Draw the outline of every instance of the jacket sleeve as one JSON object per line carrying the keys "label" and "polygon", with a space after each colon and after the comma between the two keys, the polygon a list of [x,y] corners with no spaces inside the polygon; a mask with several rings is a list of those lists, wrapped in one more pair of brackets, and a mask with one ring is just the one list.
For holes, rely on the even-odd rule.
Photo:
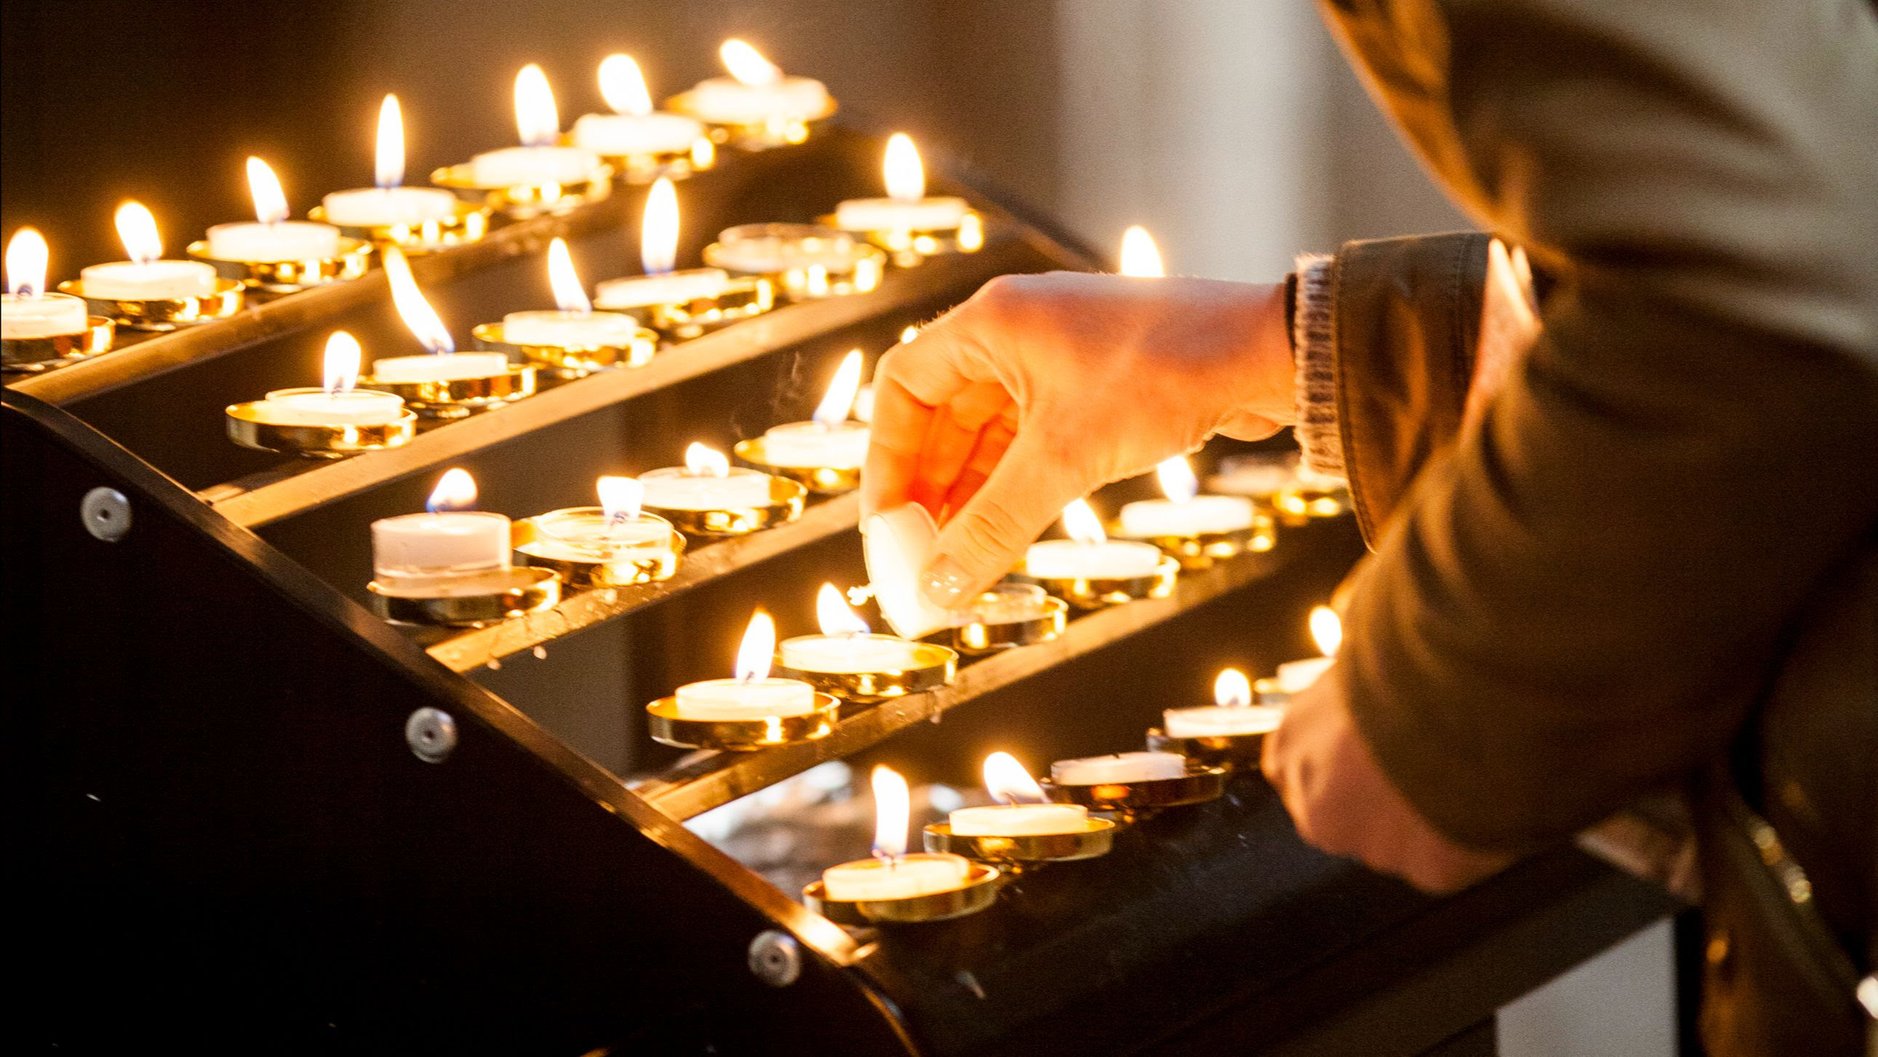
{"label": "jacket sleeve", "polygon": [[1878,526],[1878,132],[1878,18],[1861,2],[1625,4],[1562,0],[1356,0],[1329,5],[1329,20],[1371,88],[1439,178],[1484,226],[1523,246],[1554,281],[1543,310],[1544,331],[1475,425],[1458,430],[1453,351],[1437,312],[1393,313],[1374,307],[1417,300],[1429,273],[1419,251],[1386,267],[1388,247],[1359,244],[1342,254],[1334,333],[1341,453],[1376,553],[1351,601],[1340,665],[1358,726],[1392,779],[1441,829],[1470,844],[1513,845],[1569,834],[1720,751],[1761,688],[1802,603]]}

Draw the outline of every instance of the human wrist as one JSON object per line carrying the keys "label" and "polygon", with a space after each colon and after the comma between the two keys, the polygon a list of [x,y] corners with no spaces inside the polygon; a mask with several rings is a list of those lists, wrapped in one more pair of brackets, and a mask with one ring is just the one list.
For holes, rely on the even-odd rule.
{"label": "human wrist", "polygon": [[1338,477],[1347,477],[1337,396],[1337,379],[1334,334],[1335,296],[1335,259],[1327,255],[1306,254],[1298,258],[1289,340],[1295,356],[1294,433],[1302,450],[1305,465],[1315,472]]}

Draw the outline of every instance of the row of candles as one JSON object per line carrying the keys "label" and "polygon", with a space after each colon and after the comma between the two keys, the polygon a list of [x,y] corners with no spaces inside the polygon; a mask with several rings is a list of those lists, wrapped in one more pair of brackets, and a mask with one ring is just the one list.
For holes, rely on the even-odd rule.
{"label": "row of candles", "polygon": [[[363,275],[375,250],[417,254],[476,240],[486,232],[493,211],[517,218],[566,210],[606,195],[614,178],[655,183],[648,202],[643,276],[615,280],[598,290],[601,313],[584,294],[563,297],[564,283],[555,286],[562,318],[521,321],[506,340],[497,329],[486,345],[497,350],[558,349],[578,367],[637,365],[650,353],[645,331],[623,329],[631,317],[679,338],[768,309],[776,301],[862,292],[877,286],[887,256],[905,266],[940,252],[970,252],[983,245],[983,217],[959,197],[925,195],[924,168],[909,137],[897,133],[887,144],[885,197],[845,200],[819,224],[750,224],[727,229],[705,252],[706,267],[674,272],[678,209],[670,181],[714,165],[716,142],[754,150],[803,141],[811,124],[834,113],[834,101],[820,81],[785,75],[749,44],[732,39],[719,52],[731,76],[707,79],[655,112],[640,68],[629,55],[611,55],[600,65],[601,92],[615,113],[583,115],[564,136],[552,90],[540,66],[528,65],[515,78],[515,108],[522,145],[489,151],[431,174],[436,187],[404,187],[405,153],[401,104],[386,95],[379,114],[375,186],[327,194],[306,220],[294,220],[278,177],[262,158],[248,158],[247,175],[257,220],[216,225],[188,248],[188,260],[166,259],[153,214],[138,202],[125,202],[115,219],[130,260],[89,266],[53,293],[46,288],[50,249],[37,230],[22,228],[7,243],[7,293],[0,307],[7,369],[38,372],[109,351],[117,327],[166,330],[227,317],[253,292],[283,293]],[[622,349],[626,354],[568,357],[567,352]]]}

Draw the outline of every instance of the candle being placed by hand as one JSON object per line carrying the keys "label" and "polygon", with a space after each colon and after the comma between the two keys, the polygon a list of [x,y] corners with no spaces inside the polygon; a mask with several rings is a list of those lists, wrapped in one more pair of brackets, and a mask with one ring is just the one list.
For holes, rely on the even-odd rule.
{"label": "candle being placed by hand", "polygon": [[575,269],[565,240],[556,236],[551,242],[547,256],[550,284],[558,310],[538,310],[509,313],[504,316],[502,327],[503,341],[512,345],[583,349],[631,345],[638,335],[639,325],[631,316],[613,312],[595,312]]}
{"label": "candle being placed by hand", "polygon": [[1197,479],[1184,456],[1175,456],[1157,466],[1157,477],[1167,499],[1135,501],[1124,505],[1120,512],[1120,534],[1130,538],[1191,537],[1240,531],[1252,526],[1255,519],[1255,505],[1241,496],[1199,495]]}
{"label": "candle being placed by hand", "polygon": [[998,805],[962,808],[949,813],[948,822],[953,836],[1037,836],[1084,832],[1089,826],[1087,809],[1081,805],[1049,803],[1044,793],[1020,762],[1008,753],[994,752],[986,758],[983,767],[985,785]]}
{"label": "candle being placed by hand", "polygon": [[870,435],[867,424],[848,420],[859,387],[862,365],[861,352],[857,349],[847,353],[810,421],[775,426],[766,431],[763,438],[763,463],[777,467],[851,469],[859,468],[865,461]]}
{"label": "candle being placed by hand", "polygon": [[289,210],[280,182],[269,166],[261,158],[250,156],[246,164],[248,181],[258,221],[222,224],[210,227],[207,237],[207,256],[224,261],[267,262],[326,260],[339,256],[341,232],[329,224],[288,220]]}
{"label": "candle being placed by hand", "polygon": [[925,196],[926,182],[923,164],[911,138],[904,133],[894,133],[889,139],[885,152],[884,173],[888,197],[844,200],[837,205],[836,227],[850,231],[875,232],[909,232],[950,231],[959,228],[969,212],[968,204],[964,198],[945,196]]}
{"label": "candle being placed by hand", "polygon": [[391,517],[371,523],[374,573],[381,586],[409,593],[449,594],[454,581],[475,581],[477,592],[488,589],[480,584],[480,575],[510,568],[511,521],[503,515],[473,511],[477,495],[476,483],[465,470],[451,469],[442,476],[426,504],[427,513]]}
{"label": "candle being placed by hand", "polygon": [[373,228],[423,224],[448,219],[455,215],[458,199],[450,191],[439,188],[402,187],[406,165],[404,138],[400,104],[395,94],[387,94],[381,104],[376,143],[375,187],[340,191],[325,195],[322,200],[323,217],[332,224],[357,228]]}
{"label": "candle being placed by hand", "polygon": [[639,479],[645,487],[645,504],[655,509],[695,511],[751,509],[770,505],[772,477],[754,470],[730,467],[728,460],[721,452],[694,442],[686,449],[684,466],[656,469],[641,475]]}
{"label": "candle being placed by hand", "polygon": [[826,899],[845,902],[902,900],[964,888],[971,875],[970,863],[961,856],[939,853],[907,854],[907,831],[910,818],[910,792],[903,777],[889,767],[876,766],[871,776],[876,805],[875,859],[847,862],[827,869],[821,875]]}
{"label": "candle being placed by hand", "polygon": [[585,114],[576,121],[571,135],[575,146],[604,156],[628,156],[692,152],[701,141],[709,148],[701,122],[683,115],[654,111],[644,76],[637,62],[629,55],[612,53],[601,62],[598,74],[602,96],[615,114]]}
{"label": "candle being placed by hand", "polygon": [[1042,541],[1031,545],[1026,553],[1023,573],[1034,578],[1048,580],[1091,579],[1130,579],[1153,576],[1163,560],[1162,552],[1151,544],[1129,541],[1109,541],[1102,529],[1100,521],[1085,500],[1078,499],[1064,508],[1061,522],[1070,539]]}
{"label": "candle being placed by hand", "polygon": [[1163,733],[1172,738],[1234,737],[1265,734],[1276,728],[1283,714],[1280,708],[1252,704],[1252,688],[1246,675],[1238,669],[1228,668],[1220,672],[1213,687],[1216,705],[1165,710],[1163,714]]}
{"label": "candle being placed by hand", "polygon": [[1091,785],[1161,780],[1184,777],[1187,773],[1187,759],[1180,754],[1167,752],[1137,751],[1110,755],[1057,761],[1052,764],[1051,781],[1058,785]]}
{"label": "candle being placed by hand", "polygon": [[94,299],[132,301],[174,300],[211,296],[216,290],[217,274],[213,266],[204,262],[161,259],[163,247],[153,216],[140,202],[126,201],[116,210],[115,223],[130,260],[89,266],[81,270],[80,282],[84,296]]}
{"label": "candle being placed by hand", "polygon": [[805,681],[769,677],[776,640],[775,624],[767,613],[759,609],[754,613],[738,651],[734,678],[702,681],[678,686],[673,699],[678,718],[693,721],[749,721],[808,714],[818,706],[814,689]]}
{"label": "candle being placed by hand", "polygon": [[501,376],[509,371],[509,360],[504,353],[457,353],[449,331],[417,286],[404,254],[394,245],[383,249],[383,264],[397,311],[408,328],[430,354],[377,359],[373,361],[371,381],[384,384],[405,384],[451,381]]}
{"label": "candle being placed by hand", "polygon": [[1340,621],[1335,611],[1326,606],[1313,607],[1309,616],[1309,625],[1312,636],[1323,656],[1281,663],[1276,670],[1276,681],[1280,690],[1288,694],[1299,693],[1313,685],[1334,663],[1334,658],[1341,644],[1342,634]]}
{"label": "candle being placed by hand", "polygon": [[0,335],[6,340],[49,338],[85,333],[89,324],[87,307],[83,299],[65,294],[46,292],[46,278],[49,262],[49,247],[45,239],[34,227],[21,227],[8,242],[5,251],[5,275],[7,292],[0,296]]}
{"label": "candle being placed by hand", "polygon": [[271,391],[252,407],[258,421],[276,425],[325,426],[372,426],[397,422],[404,414],[404,402],[395,394],[355,388],[361,365],[362,351],[358,341],[348,332],[341,330],[330,335],[325,348],[323,388],[300,388]]}
{"label": "candle being placed by hand", "polygon": [[828,116],[834,104],[823,82],[805,77],[787,76],[752,46],[741,40],[729,39],[720,46],[720,58],[731,76],[708,79],[697,84],[686,96],[686,110],[705,122],[729,125],[759,125],[775,123],[801,123]]}
{"label": "candle being placed by hand", "polygon": [[477,154],[470,161],[471,180],[483,187],[507,187],[578,183],[592,179],[601,166],[600,158],[590,150],[555,145],[560,133],[558,111],[550,84],[540,66],[530,63],[517,73],[513,97],[521,145]]}

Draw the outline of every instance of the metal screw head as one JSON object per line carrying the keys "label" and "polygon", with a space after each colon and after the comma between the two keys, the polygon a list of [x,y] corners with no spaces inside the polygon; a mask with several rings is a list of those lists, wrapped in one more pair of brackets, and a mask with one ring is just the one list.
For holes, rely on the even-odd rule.
{"label": "metal screw head", "polygon": [[793,937],[776,930],[765,930],[754,938],[748,949],[748,965],[753,974],[762,982],[776,988],[788,987],[801,976],[801,948]]}
{"label": "metal screw head", "polygon": [[405,726],[405,737],[410,748],[419,759],[429,763],[441,763],[452,753],[457,743],[457,728],[452,716],[436,708],[426,707],[412,712]]}
{"label": "metal screw head", "polygon": [[132,523],[131,509],[128,499],[120,492],[112,488],[100,486],[89,490],[81,500],[80,513],[82,523],[91,535],[102,541],[115,542],[128,533]]}

